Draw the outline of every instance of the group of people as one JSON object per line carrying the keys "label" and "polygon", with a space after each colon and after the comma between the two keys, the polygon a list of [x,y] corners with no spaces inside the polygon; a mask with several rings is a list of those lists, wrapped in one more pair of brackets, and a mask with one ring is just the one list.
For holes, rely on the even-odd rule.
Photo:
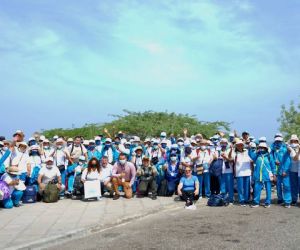
{"label": "group of people", "polygon": [[287,209],[292,205],[296,205],[299,197],[300,183],[300,147],[297,135],[292,135],[286,143],[281,133],[276,134],[271,145],[267,145],[267,140],[264,136],[257,140],[245,131],[239,137],[235,132],[228,135],[219,132],[207,140],[200,134],[188,136],[188,131],[184,128],[182,137],[168,136],[164,131],[157,138],[146,138],[142,141],[138,136],[130,136],[120,131],[113,137],[106,131],[106,135],[99,135],[89,141],[80,136],[73,138],[65,138],[61,136],[55,136],[50,140],[37,133],[26,142],[24,132],[17,130],[10,141],[0,136],[0,205],[5,208],[17,207],[21,205],[28,187],[34,187],[39,200],[49,194],[49,185],[55,186],[59,199],[84,197],[84,186],[87,181],[99,181],[101,193],[95,198],[100,201],[105,193],[115,200],[119,199],[122,192],[128,200],[135,195],[139,198],[147,196],[154,200],[159,196],[170,196],[177,194],[185,203],[185,208],[193,208],[195,202],[203,197],[209,198],[213,195],[220,194],[228,199],[231,205],[234,201],[234,193],[237,192],[237,202],[243,207],[248,204],[254,208],[259,206],[261,201],[261,192],[264,188],[266,192],[264,207],[271,207],[272,186],[277,186],[277,203],[284,205]]}

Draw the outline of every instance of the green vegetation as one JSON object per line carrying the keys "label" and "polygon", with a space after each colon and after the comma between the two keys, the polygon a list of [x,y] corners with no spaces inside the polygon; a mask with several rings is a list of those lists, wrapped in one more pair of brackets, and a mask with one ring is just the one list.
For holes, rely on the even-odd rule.
{"label": "green vegetation", "polygon": [[290,135],[295,134],[300,135],[300,102],[297,106],[292,100],[289,107],[287,108],[284,104],[281,108],[281,115],[279,119],[278,120],[280,123],[280,130],[284,135],[287,140]]}
{"label": "green vegetation", "polygon": [[77,135],[83,136],[86,138],[92,138],[96,135],[100,134],[104,134],[105,128],[111,135],[115,135],[118,131],[122,131],[127,134],[132,135],[138,135],[143,139],[148,136],[159,136],[161,131],[165,131],[168,135],[173,134],[177,136],[183,135],[183,129],[186,128],[189,135],[200,133],[206,138],[210,137],[220,130],[225,132],[229,132],[229,123],[221,121],[211,122],[205,122],[197,120],[195,116],[191,116],[187,114],[179,114],[164,112],[159,112],[147,111],[142,113],[140,112],[135,112],[124,110],[125,115],[113,115],[116,119],[110,123],[100,124],[86,124],[83,128],[67,129],[54,129],[43,131],[43,133],[46,137],[50,138],[56,135],[68,137],[73,137]]}

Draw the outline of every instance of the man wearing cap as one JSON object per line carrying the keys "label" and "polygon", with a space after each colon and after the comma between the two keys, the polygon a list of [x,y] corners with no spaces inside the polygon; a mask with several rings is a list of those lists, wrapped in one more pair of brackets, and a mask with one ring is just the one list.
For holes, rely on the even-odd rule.
{"label": "man wearing cap", "polygon": [[138,166],[137,174],[136,175],[138,176],[140,183],[139,181],[138,190],[138,196],[140,197],[147,196],[150,190],[151,194],[150,198],[154,200],[157,199],[157,186],[155,178],[156,178],[157,174],[157,172],[156,167],[150,164],[150,159],[148,156],[144,156],[142,160],[142,164],[139,168]]}
{"label": "man wearing cap", "polygon": [[140,146],[139,146],[135,148],[133,154],[132,152],[131,162],[135,165],[136,169],[137,169],[142,166],[142,160],[144,156],[143,152],[143,148]]}
{"label": "man wearing cap", "polygon": [[102,196],[105,190],[105,189],[110,192],[111,196],[113,195],[113,189],[111,180],[112,178],[113,171],[113,167],[112,165],[108,163],[108,158],[107,156],[103,156],[101,160],[100,180],[101,184],[101,188]]}
{"label": "man wearing cap", "polygon": [[64,186],[62,185],[61,174],[58,168],[54,165],[54,161],[53,157],[49,157],[45,159],[45,163],[46,165],[42,167],[39,173],[38,179],[39,191],[40,194],[43,195],[43,191],[45,190],[46,185],[50,182],[54,180],[57,181],[57,188],[61,191],[63,191]]}
{"label": "man wearing cap", "polygon": [[134,165],[130,162],[128,162],[125,154],[121,154],[120,153],[118,162],[115,163],[113,169],[113,174],[112,181],[113,187],[115,194],[113,198],[115,200],[119,199],[120,196],[119,191],[119,185],[123,187],[125,193],[125,197],[128,199],[132,198],[132,186],[134,183],[136,175],[136,170]]}
{"label": "man wearing cap", "polygon": [[68,149],[70,156],[72,160],[72,162],[78,162],[79,158],[79,157],[83,155],[86,159],[88,158],[87,153],[87,149],[83,146],[81,142],[81,138],[80,136],[76,136],[72,145],[69,146]]}
{"label": "man wearing cap", "polygon": [[24,141],[24,138],[25,136],[23,132],[24,131],[18,130],[13,134],[13,142],[16,143]]}
{"label": "man wearing cap", "polygon": [[49,140],[45,138],[42,143],[41,152],[41,156],[44,163],[45,159],[53,155],[54,151],[50,144],[50,141]]}
{"label": "man wearing cap", "polygon": [[22,198],[25,185],[20,180],[18,176],[19,175],[19,171],[18,167],[12,166],[7,169],[7,173],[4,174],[1,178],[1,180],[7,183],[9,187],[10,191],[10,198],[6,199],[1,202],[3,207],[9,209],[14,207],[12,206],[18,207],[20,204],[21,198]]}
{"label": "man wearing cap", "polygon": [[253,181],[254,179],[254,194],[253,203],[251,207],[254,208],[258,207],[260,203],[261,190],[263,189],[264,184],[266,191],[265,208],[269,208],[271,203],[271,191],[272,181],[274,181],[275,167],[275,163],[272,155],[269,154],[268,149],[268,145],[264,142],[259,144],[257,152],[255,149],[249,149],[249,155],[254,162]]}
{"label": "man wearing cap", "polygon": [[299,197],[300,187],[300,148],[298,136],[294,134],[290,138],[288,150],[290,151],[290,155],[292,159],[292,165],[290,171],[290,179],[291,189],[292,199],[292,203],[291,205],[295,206],[297,203]]}
{"label": "man wearing cap", "polygon": [[291,193],[290,180],[289,176],[291,165],[291,158],[288,150],[284,142],[283,143],[283,138],[281,134],[279,133],[277,134],[276,134],[274,138],[274,142],[271,146],[271,155],[273,156],[275,163],[276,167],[276,171],[275,175],[277,180],[277,188],[278,204],[284,204],[286,208],[290,208],[291,200]]}

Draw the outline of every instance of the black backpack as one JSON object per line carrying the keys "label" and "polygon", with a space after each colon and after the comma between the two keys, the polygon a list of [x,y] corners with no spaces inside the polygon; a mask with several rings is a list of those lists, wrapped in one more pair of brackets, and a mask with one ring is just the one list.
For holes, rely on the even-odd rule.
{"label": "black backpack", "polygon": [[216,207],[227,206],[229,205],[229,201],[228,197],[223,197],[223,196],[219,194],[219,195],[212,194],[208,200],[207,205],[209,206]]}

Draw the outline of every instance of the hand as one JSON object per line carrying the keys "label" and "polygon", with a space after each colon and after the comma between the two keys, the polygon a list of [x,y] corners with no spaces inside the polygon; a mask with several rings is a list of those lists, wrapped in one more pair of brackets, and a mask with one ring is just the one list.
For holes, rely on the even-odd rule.
{"label": "hand", "polygon": [[195,196],[199,195],[199,191],[197,190],[195,190],[194,194]]}
{"label": "hand", "polygon": [[125,173],[121,173],[120,175],[121,179],[123,177],[125,177]]}
{"label": "hand", "polygon": [[184,135],[186,135],[188,131],[187,128],[184,128],[183,131]]}
{"label": "hand", "polygon": [[57,185],[56,185],[59,190],[61,189],[62,185],[58,183]]}
{"label": "hand", "polygon": [[283,177],[286,177],[287,175],[286,171],[285,173],[284,171],[282,174]]}
{"label": "hand", "polygon": [[107,128],[104,128],[104,132],[107,133],[108,132]]}

